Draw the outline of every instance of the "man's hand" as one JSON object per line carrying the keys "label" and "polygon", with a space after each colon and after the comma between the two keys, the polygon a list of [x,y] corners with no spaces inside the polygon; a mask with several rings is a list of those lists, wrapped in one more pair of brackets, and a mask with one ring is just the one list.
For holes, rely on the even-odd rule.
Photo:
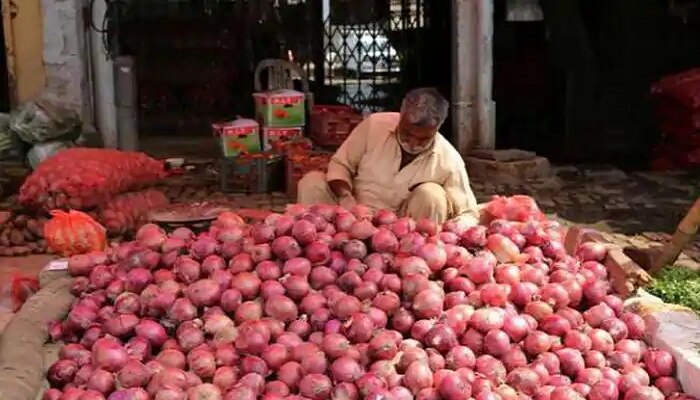
{"label": "man's hand", "polygon": [[336,195],[339,201],[339,205],[344,208],[348,210],[357,205],[357,201],[353,195],[352,190],[350,186],[347,182],[340,180],[334,180],[329,182],[328,182],[332,192]]}
{"label": "man's hand", "polygon": [[339,205],[344,208],[344,209],[349,210],[358,204],[356,200],[352,194],[348,192],[342,196],[339,196]]}

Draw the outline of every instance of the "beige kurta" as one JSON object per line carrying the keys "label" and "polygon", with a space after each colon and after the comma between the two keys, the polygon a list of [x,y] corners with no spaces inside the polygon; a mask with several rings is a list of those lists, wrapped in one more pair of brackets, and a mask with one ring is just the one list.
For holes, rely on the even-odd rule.
{"label": "beige kurta", "polygon": [[[334,180],[342,180],[349,183],[358,202],[376,209],[387,209],[399,212],[411,208],[414,212],[404,212],[408,214],[423,213],[431,214],[427,209],[434,208],[444,209],[445,215],[441,219],[460,217],[478,220],[478,213],[476,199],[469,185],[469,180],[463,159],[457,151],[442,135],[438,134],[433,146],[400,170],[401,149],[394,133],[399,120],[399,113],[374,113],[356,127],[332,158],[323,183]],[[317,187],[322,176],[317,173],[304,178],[299,185],[299,202],[308,203],[321,200],[313,197],[327,197],[332,194],[327,187],[323,188]],[[439,204],[417,204],[426,202]],[[426,208],[425,213],[417,209]],[[421,199],[411,198],[417,196]]]}

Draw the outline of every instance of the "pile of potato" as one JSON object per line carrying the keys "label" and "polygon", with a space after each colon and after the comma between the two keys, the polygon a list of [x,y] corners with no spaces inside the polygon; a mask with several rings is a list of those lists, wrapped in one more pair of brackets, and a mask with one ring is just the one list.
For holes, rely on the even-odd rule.
{"label": "pile of potato", "polygon": [[36,218],[25,215],[7,212],[4,217],[0,218],[0,256],[17,256],[50,252],[43,237],[43,227],[48,217],[41,216]]}

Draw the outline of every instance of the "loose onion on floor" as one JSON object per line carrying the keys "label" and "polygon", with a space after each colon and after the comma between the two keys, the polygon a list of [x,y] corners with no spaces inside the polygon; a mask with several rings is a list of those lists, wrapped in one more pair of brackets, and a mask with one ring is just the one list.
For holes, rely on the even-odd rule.
{"label": "loose onion on floor", "polygon": [[43,399],[170,400],[299,399],[377,399],[576,400],[652,400],[683,397],[671,355],[643,343],[644,319],[622,310],[622,301],[612,293],[602,261],[608,249],[594,244],[581,244],[575,256],[564,254],[560,227],[552,221],[518,223],[495,219],[489,226],[465,227],[451,222],[439,227],[427,220],[413,221],[384,210],[373,213],[361,205],[349,211],[335,207],[290,205],[285,215],[273,214],[251,227],[228,214],[213,223],[210,231],[197,235],[183,227],[168,235],[155,225],[146,225],[137,233],[137,240],[106,252],[69,259],[69,270],[76,276],[72,291],[79,297],[66,319],[50,325],[51,339],[65,342],[58,361],[48,369],[50,387]]}

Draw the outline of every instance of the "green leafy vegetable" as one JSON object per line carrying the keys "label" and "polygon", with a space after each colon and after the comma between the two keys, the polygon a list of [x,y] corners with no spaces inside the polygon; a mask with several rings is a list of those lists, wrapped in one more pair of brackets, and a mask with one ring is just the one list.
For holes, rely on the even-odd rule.
{"label": "green leafy vegetable", "polygon": [[671,266],[662,270],[654,281],[646,290],[650,293],[660,298],[665,302],[686,306],[700,313],[700,273],[680,266]]}

